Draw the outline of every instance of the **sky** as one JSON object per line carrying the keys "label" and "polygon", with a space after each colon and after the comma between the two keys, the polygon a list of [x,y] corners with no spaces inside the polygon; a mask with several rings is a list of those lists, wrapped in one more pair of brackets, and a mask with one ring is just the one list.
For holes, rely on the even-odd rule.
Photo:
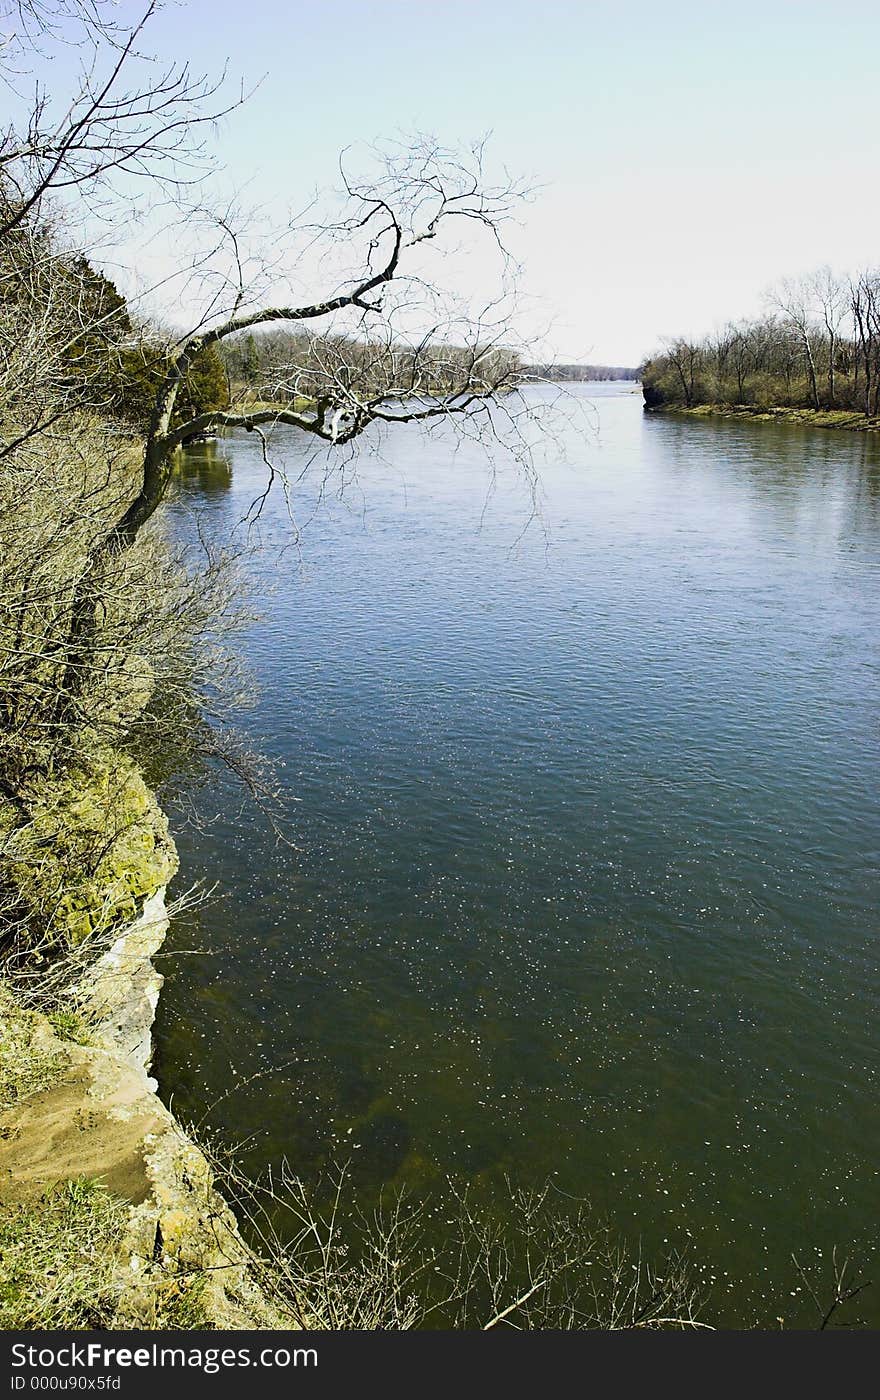
{"label": "sky", "polygon": [[[215,137],[228,185],[269,206],[295,206],[312,188],[334,182],[340,149],[361,140],[426,130],[448,144],[490,134],[490,158],[540,187],[510,238],[522,266],[523,330],[556,359],[636,365],[665,335],[702,335],[727,320],[758,312],[772,282],[828,264],[844,271],[880,262],[880,81],[880,4],[855,0],[752,3],[537,0],[255,0],[185,0],[167,6],[151,25],[146,45],[161,58],[190,58],[194,68],[259,85],[244,107],[223,121]],[[120,14],[137,15],[140,6],[120,0]],[[67,57],[55,71],[61,91]]]}

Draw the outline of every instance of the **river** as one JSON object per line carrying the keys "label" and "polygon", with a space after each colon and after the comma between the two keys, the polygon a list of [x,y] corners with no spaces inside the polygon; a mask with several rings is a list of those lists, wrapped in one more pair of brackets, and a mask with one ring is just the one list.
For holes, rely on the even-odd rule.
{"label": "river", "polygon": [[[646,416],[631,384],[573,386],[591,417],[559,416],[566,454],[541,461],[538,519],[524,477],[502,459],[493,479],[480,446],[413,428],[394,430],[378,455],[363,454],[320,500],[315,466],[293,493],[302,535],[297,549],[280,490],[265,501],[248,567],[262,616],[241,633],[240,648],[261,689],[245,730],[278,764],[297,850],[279,848],[267,823],[222,779],[196,802],[221,815],[201,833],[174,816],[185,882],[205,877],[223,896],[173,930],[158,1024],[160,1085],[178,1113],[243,1144],[242,1161],[254,1172],[285,1155],[308,1180],[346,1159],[365,1204],[390,1185],[432,1190],[448,1175],[481,1186],[546,1180],[590,1201],[648,1255],[685,1246],[709,1295],[706,1318],[739,1325],[811,1319],[790,1253],[826,1277],[833,1245],[873,1268],[880,1161],[877,928],[880,617],[880,444],[864,435],[731,420]],[[244,434],[191,448],[169,515],[176,531],[232,532],[266,480],[258,441]],[[293,474],[307,466],[308,443],[282,428],[272,448]],[[880,1286],[859,1298],[859,1315],[880,1326]]]}

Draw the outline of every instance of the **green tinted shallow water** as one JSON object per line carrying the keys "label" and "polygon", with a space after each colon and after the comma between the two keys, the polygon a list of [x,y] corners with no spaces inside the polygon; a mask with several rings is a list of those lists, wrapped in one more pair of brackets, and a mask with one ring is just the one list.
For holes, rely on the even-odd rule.
{"label": "green tinted shallow water", "polygon": [[[212,955],[170,957],[158,1028],[161,1086],[184,1118],[201,1118],[247,1146],[253,1170],[285,1154],[306,1177],[348,1156],[365,1202],[384,1184],[545,1179],[590,1199],[647,1252],[689,1242],[713,1293],[708,1313],[730,1323],[802,1317],[789,1254],[827,1258],[835,1242],[871,1259],[876,1234],[880,1153],[877,920],[880,618],[880,448],[872,438],[735,421],[646,418],[630,385],[584,387],[600,413],[597,437],[564,425],[569,460],[542,466],[543,524],[514,544],[528,514],[527,491],[503,470],[487,505],[487,470],[475,447],[453,454],[448,439],[400,430],[308,524],[301,558],[278,552],[290,533],[280,496],[266,504],[254,570],[265,613],[242,640],[263,692],[247,727],[278,760],[295,809],[296,854],[280,852],[254,813],[231,806],[206,834],[177,830],[185,877],[218,880],[227,900],[201,913],[197,937]],[[257,443],[245,437],[192,449],[172,517],[184,533],[197,503],[206,529],[224,533],[239,520],[264,479]],[[294,434],[275,440],[291,466],[306,460]],[[863,1296],[861,1314],[880,1325],[880,1287]],[[180,924],[170,946],[193,947],[194,929]],[[310,517],[309,483],[300,488],[300,517]]]}

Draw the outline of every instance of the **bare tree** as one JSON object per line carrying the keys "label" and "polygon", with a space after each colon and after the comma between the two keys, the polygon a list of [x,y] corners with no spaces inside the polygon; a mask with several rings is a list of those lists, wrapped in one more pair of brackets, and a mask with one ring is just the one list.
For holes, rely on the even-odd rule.
{"label": "bare tree", "polygon": [[857,355],[856,364],[861,364],[864,376],[863,404],[866,418],[876,414],[880,408],[880,273],[866,270],[850,281],[850,305],[854,323]]}
{"label": "bare tree", "polygon": [[816,366],[813,345],[813,302],[814,288],[808,279],[785,279],[770,295],[771,304],[783,314],[787,323],[797,336],[809,378],[812,406],[818,410],[820,406]]}
{"label": "bare tree", "polygon": [[[310,232],[336,248],[346,244],[358,266],[352,275],[306,303],[253,305],[253,293],[242,270],[238,235],[225,218],[219,222],[229,260],[228,303],[220,308],[217,295],[198,327],[167,346],[167,364],[149,421],[132,499],[90,554],[72,607],[69,656],[61,703],[76,706],[90,668],[96,579],[108,561],[131,546],[163,500],[171,478],[175,449],[196,434],[236,428],[261,434],[269,488],[278,472],[267,452],[269,429],[290,425],[337,452],[355,442],[372,425],[424,424],[436,419],[467,420],[467,431],[482,431],[516,441],[519,401],[515,395],[507,281],[512,269],[502,241],[503,224],[525,191],[514,182],[493,183],[485,177],[483,144],[458,153],[422,138],[378,151],[379,170],[369,181],[358,181],[343,170],[343,214]],[[183,420],[175,416],[186,376],[199,355],[237,335],[277,323],[309,329],[293,362],[284,365],[279,386],[287,405],[210,411]],[[487,240],[499,260],[498,284],[474,314],[441,282],[445,258],[459,229]]]}
{"label": "bare tree", "polygon": [[845,284],[832,271],[829,266],[825,266],[811,278],[814,297],[821,313],[827,336],[827,381],[829,406],[834,407],[836,403],[835,382],[835,373],[841,326],[848,308],[848,301]]}
{"label": "bare tree", "polygon": [[[450,227],[465,221],[500,246],[501,226],[523,192],[515,183],[491,184],[484,178],[482,144],[459,154],[422,139],[383,153],[383,174],[370,184],[344,177],[348,209],[342,220],[321,232],[354,237],[363,247],[361,271],[352,280],[303,305],[271,305],[245,311],[248,290],[242,282],[236,289],[230,314],[180,339],[148,425],[141,489],[108,542],[112,547],[133,538],[161,501],[167,484],[171,452],[191,435],[221,427],[255,430],[266,425],[287,424],[337,447],[350,443],[372,423],[409,423],[485,409],[489,400],[514,387],[508,358],[499,353],[512,336],[500,290],[473,320],[446,310],[441,288],[408,260],[428,240],[440,245]],[[308,367],[315,389],[306,408],[266,409],[252,413],[210,412],[172,428],[172,419],[181,384],[195,357],[209,347],[255,327],[274,323],[334,325],[344,316],[349,342],[332,339],[332,331],[306,343],[310,364],[295,363],[286,367],[286,388],[295,394]],[[341,350],[353,341],[362,347],[362,364],[357,368]],[[455,336],[460,340],[458,353],[445,343]]]}
{"label": "bare tree", "polygon": [[755,349],[754,338],[748,325],[741,323],[730,326],[730,358],[736,381],[736,402],[741,403],[745,402],[746,392],[746,382],[749,374],[755,367]]}
{"label": "bare tree", "polygon": [[702,352],[700,345],[682,338],[664,340],[665,351],[680,381],[686,407],[692,407],[695,401],[696,379],[701,360]]}
{"label": "bare tree", "polygon": [[[175,191],[196,180],[209,164],[201,133],[240,101],[212,103],[223,84],[192,73],[186,62],[159,69],[143,60],[137,47],[160,1],[149,0],[139,21],[128,30],[118,24],[108,0],[19,0],[2,8],[6,31],[0,52],[5,86],[19,100],[20,116],[0,131],[0,236],[22,225],[47,196],[85,196],[94,208],[138,181]],[[47,85],[39,78],[31,88],[29,63],[43,58],[42,44],[61,37],[84,54],[78,86],[58,111]]]}

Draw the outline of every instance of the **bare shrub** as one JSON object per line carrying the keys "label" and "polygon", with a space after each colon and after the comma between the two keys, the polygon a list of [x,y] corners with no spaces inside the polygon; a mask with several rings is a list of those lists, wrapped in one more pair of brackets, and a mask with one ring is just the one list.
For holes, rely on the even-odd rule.
{"label": "bare shrub", "polygon": [[510,1185],[496,1202],[478,1202],[472,1193],[449,1181],[442,1199],[429,1202],[445,1224],[441,1243],[428,1233],[428,1207],[397,1193],[368,1216],[359,1210],[346,1169],[338,1169],[331,1181],[308,1186],[286,1165],[254,1183],[228,1157],[214,1154],[212,1165],[254,1248],[249,1263],[259,1284],[278,1311],[298,1327],[321,1330],[443,1328],[479,1330],[699,1328],[700,1297],[683,1256],[673,1255],[658,1267],[625,1248],[584,1202],[572,1201],[548,1184],[537,1190]]}

